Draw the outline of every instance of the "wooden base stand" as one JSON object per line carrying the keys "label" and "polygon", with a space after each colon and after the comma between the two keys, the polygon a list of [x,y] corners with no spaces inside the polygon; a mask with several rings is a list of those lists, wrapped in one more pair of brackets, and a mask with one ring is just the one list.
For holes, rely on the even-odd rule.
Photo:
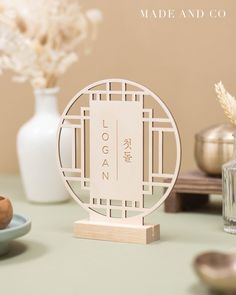
{"label": "wooden base stand", "polygon": [[74,237],[79,238],[101,240],[129,243],[146,244],[156,241],[160,239],[160,225],[151,225],[137,226],[117,224],[113,224],[97,223],[85,220],[80,221],[76,221],[74,224]]}
{"label": "wooden base stand", "polygon": [[200,208],[204,206],[208,203],[209,199],[209,195],[214,194],[222,194],[222,182],[221,177],[212,177],[207,175],[200,171],[192,171],[182,174],[180,174],[178,178],[174,188],[170,195],[165,202],[165,212],[172,213],[184,211],[188,211]]}

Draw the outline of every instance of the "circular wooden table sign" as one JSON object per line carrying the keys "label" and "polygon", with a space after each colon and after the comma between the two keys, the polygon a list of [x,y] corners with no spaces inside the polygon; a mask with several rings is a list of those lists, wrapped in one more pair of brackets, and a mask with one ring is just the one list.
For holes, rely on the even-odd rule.
{"label": "circular wooden table sign", "polygon": [[[181,150],[179,134],[173,117],[167,107],[159,97],[145,87],[136,83],[121,79],[107,79],[90,85],[79,92],[75,96],[69,103],[62,115],[58,135],[58,152],[59,168],[66,187],[71,195],[89,214],[89,219],[75,222],[74,231],[76,237],[108,240],[125,242],[148,243],[159,239],[159,225],[144,225],[144,217],[160,206],[169,195],[175,183],[180,168]],[[68,143],[63,140],[63,131],[68,133],[68,129],[71,133],[71,139]],[[71,151],[71,157],[68,162],[64,151],[69,147]]]}

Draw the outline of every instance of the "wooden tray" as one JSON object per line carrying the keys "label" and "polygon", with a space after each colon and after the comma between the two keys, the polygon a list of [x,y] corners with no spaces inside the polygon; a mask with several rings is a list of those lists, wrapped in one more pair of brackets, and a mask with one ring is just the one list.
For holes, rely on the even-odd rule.
{"label": "wooden tray", "polygon": [[213,177],[209,176],[198,170],[195,170],[180,174],[172,192],[165,202],[165,212],[170,212],[172,213],[196,209],[203,206],[207,204],[209,200],[209,195],[214,194],[222,194],[222,181],[221,177]]}

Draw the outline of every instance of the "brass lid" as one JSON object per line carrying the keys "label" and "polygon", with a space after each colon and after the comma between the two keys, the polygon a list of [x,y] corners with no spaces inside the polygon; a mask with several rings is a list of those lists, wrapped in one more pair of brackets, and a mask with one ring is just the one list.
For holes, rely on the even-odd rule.
{"label": "brass lid", "polygon": [[234,139],[233,136],[234,133],[236,133],[236,126],[232,125],[234,124],[226,123],[222,123],[224,124],[220,124],[209,127],[201,131],[195,135],[196,140],[198,141],[216,143],[232,143]]}

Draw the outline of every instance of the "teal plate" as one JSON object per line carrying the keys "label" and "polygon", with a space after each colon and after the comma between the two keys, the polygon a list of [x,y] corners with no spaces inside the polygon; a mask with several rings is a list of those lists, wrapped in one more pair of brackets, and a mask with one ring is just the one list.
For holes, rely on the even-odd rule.
{"label": "teal plate", "polygon": [[9,242],[26,234],[30,231],[31,227],[31,220],[21,215],[15,214],[14,214],[10,224],[9,224],[7,228],[0,230],[0,255],[3,255],[7,253],[9,249]]}

